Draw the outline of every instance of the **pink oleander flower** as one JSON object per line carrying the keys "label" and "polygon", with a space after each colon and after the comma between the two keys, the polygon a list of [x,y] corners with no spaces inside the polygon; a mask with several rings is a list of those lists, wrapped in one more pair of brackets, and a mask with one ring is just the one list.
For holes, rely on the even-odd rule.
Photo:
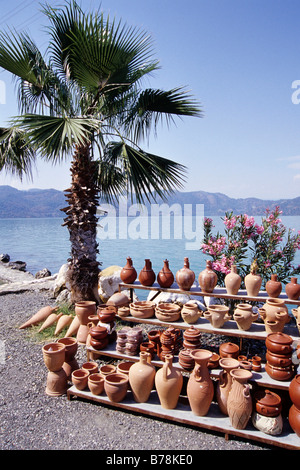
{"label": "pink oleander flower", "polygon": [[224,222],[224,223],[228,229],[231,229],[235,227],[237,220],[235,216],[234,216],[230,218],[225,217]]}
{"label": "pink oleander flower", "polygon": [[255,221],[253,216],[249,217],[246,213],[244,216],[245,217],[245,221],[244,224],[246,228],[250,228],[254,225]]}

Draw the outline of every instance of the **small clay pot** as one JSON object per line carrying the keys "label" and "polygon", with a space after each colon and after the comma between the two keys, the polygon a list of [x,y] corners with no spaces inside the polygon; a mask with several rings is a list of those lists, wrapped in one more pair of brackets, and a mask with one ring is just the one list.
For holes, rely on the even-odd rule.
{"label": "small clay pot", "polygon": [[88,383],[89,371],[81,368],[81,369],[74,370],[71,375],[71,380],[73,384],[77,389],[82,391],[82,390],[86,389]]}
{"label": "small clay pot", "polygon": [[58,343],[64,344],[65,348],[65,362],[70,362],[74,357],[77,351],[78,347],[78,343],[76,338],[74,337],[65,337],[57,340],[57,344]]}
{"label": "small clay pot", "polygon": [[115,307],[113,306],[108,306],[104,308],[99,308],[98,306],[97,314],[100,322],[105,323],[110,323],[114,321],[116,316],[117,311]]}
{"label": "small clay pot", "polygon": [[222,343],[219,347],[219,354],[221,358],[237,358],[239,354],[239,346],[234,343],[230,342],[224,342],[226,343]]}
{"label": "small clay pot", "polygon": [[293,379],[289,387],[289,395],[294,405],[299,409],[300,409],[300,374],[297,374]]}
{"label": "small clay pot", "polygon": [[116,403],[121,402],[126,396],[128,388],[129,380],[128,376],[118,373],[111,373],[113,374],[106,375],[104,379],[104,389],[109,400]]}
{"label": "small clay pot", "polygon": [[140,351],[144,351],[150,353],[152,360],[155,355],[155,347],[154,343],[153,343],[149,341],[145,341],[147,342],[142,342],[140,345]]}
{"label": "small clay pot", "polygon": [[195,365],[195,361],[194,360],[190,354],[190,350],[186,349],[182,349],[179,353],[178,358],[179,363],[181,367],[185,370],[189,371],[193,369]]}
{"label": "small clay pot", "polygon": [[92,338],[90,338],[89,342],[90,346],[91,346],[96,350],[100,350],[105,349],[109,342],[109,339],[107,335],[104,339],[99,340]]}
{"label": "small clay pot", "polygon": [[136,363],[135,362],[129,361],[121,361],[117,366],[117,372],[123,374],[128,375],[129,373],[129,371],[132,365]]}
{"label": "small clay pot", "polygon": [[220,355],[216,353],[213,353],[207,364],[209,369],[214,369],[218,368],[219,365]]}
{"label": "small clay pot", "polygon": [[65,345],[61,343],[57,343],[53,342],[54,343],[49,343],[43,346],[42,349],[43,356],[44,362],[49,371],[53,372],[57,372],[58,371],[62,368],[63,364],[65,361]]}
{"label": "small clay pot", "polygon": [[286,294],[289,300],[298,300],[300,295],[300,284],[297,283],[297,279],[296,277],[292,277],[290,283],[286,284],[285,289]]}
{"label": "small clay pot", "polygon": [[130,309],[131,308],[123,306],[125,307],[122,307],[118,308],[118,309],[117,313],[118,317],[123,318],[130,316]]}
{"label": "small clay pot", "polygon": [[107,328],[102,326],[95,326],[91,328],[90,328],[89,332],[92,338],[93,338],[96,340],[101,340],[107,337],[108,333]]}
{"label": "small clay pot", "polygon": [[271,352],[277,354],[292,354],[293,350],[292,346],[293,340],[290,336],[284,333],[280,332],[277,333],[269,334],[266,339],[265,342],[267,349]]}
{"label": "small clay pot", "polygon": [[98,365],[96,362],[92,361],[89,361],[83,364],[82,364],[81,368],[84,370],[88,371],[89,374],[93,374],[98,372]]}
{"label": "small clay pot", "polygon": [[254,372],[258,372],[261,371],[261,364],[262,360],[260,356],[253,356],[251,359],[252,364],[252,368]]}
{"label": "small clay pot", "polygon": [[268,350],[267,349],[266,355],[266,359],[271,366],[278,367],[288,367],[292,365],[292,359],[290,355],[282,355],[273,353]]}
{"label": "small clay pot", "polygon": [[92,394],[94,395],[98,395],[102,393],[104,389],[104,377],[99,373],[93,373],[95,374],[90,374],[88,377],[88,387]]}
{"label": "small clay pot", "polygon": [[265,366],[265,369],[269,376],[275,380],[282,381],[286,381],[291,379],[294,375],[294,369],[292,366],[283,368],[277,367],[272,366],[267,362]]}
{"label": "small clay pot", "polygon": [[107,364],[100,366],[99,371],[99,372],[102,376],[106,376],[108,375],[116,372],[116,366],[115,366],[112,364]]}
{"label": "small clay pot", "polygon": [[300,437],[300,410],[293,404],[290,409],[289,411],[288,420],[291,427],[298,437]]}
{"label": "small clay pot", "polygon": [[267,390],[260,390],[255,392],[254,396],[255,408],[258,413],[264,416],[270,417],[274,417],[279,416],[282,410],[282,404],[281,397],[277,394],[271,391]]}

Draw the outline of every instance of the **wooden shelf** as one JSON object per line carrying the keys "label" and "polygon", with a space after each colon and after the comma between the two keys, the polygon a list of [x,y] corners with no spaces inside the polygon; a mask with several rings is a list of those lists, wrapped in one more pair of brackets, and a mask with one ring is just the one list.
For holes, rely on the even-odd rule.
{"label": "wooden shelf", "polygon": [[100,395],[94,395],[87,389],[83,391],[78,391],[74,385],[67,392],[67,396],[69,400],[73,397],[78,397],[116,408],[180,423],[222,433],[226,438],[229,435],[241,436],[240,437],[291,450],[300,450],[300,439],[291,429],[287,419],[283,419],[283,429],[281,434],[277,436],[273,436],[265,434],[254,427],[250,419],[246,429],[238,430],[231,426],[229,417],[222,415],[216,403],[211,404],[208,414],[202,417],[196,416],[191,410],[188,403],[187,397],[181,396],[176,408],[172,410],[165,410],[160,404],[156,391],[152,390],[149,399],[146,403],[137,403],[134,399],[131,391],[127,390],[127,395],[122,402],[116,403],[111,402],[108,397],[104,393]]}

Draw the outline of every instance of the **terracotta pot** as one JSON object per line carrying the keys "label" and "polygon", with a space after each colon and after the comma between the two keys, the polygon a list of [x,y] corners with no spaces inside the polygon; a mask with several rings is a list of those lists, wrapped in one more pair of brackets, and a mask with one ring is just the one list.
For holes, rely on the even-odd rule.
{"label": "terracotta pot", "polygon": [[180,371],[173,367],[173,355],[165,355],[165,361],[163,367],[159,369],[156,373],[155,378],[155,385],[161,406],[165,409],[172,409],[176,408],[183,383],[183,377]]}
{"label": "terracotta pot", "polygon": [[89,327],[87,326],[89,321],[88,319],[90,315],[96,314],[96,302],[92,301],[81,301],[75,303],[75,313],[79,321],[80,325],[78,329],[76,338],[80,344],[85,344],[87,337],[89,333]]}
{"label": "terracotta pot", "polygon": [[181,316],[184,321],[189,324],[193,324],[197,322],[197,321],[200,317],[202,312],[199,309],[197,304],[195,303],[188,303],[184,304],[181,310]]}
{"label": "terracotta pot", "polygon": [[271,298],[278,298],[282,290],[282,285],[280,281],[278,281],[278,277],[277,274],[272,274],[270,280],[266,282],[265,288],[267,293]]}
{"label": "terracotta pot", "polygon": [[227,404],[228,413],[230,420],[231,425],[236,429],[245,429],[251,416],[252,410],[252,401],[249,384],[247,382],[252,378],[252,374],[249,370],[243,369],[234,369],[230,371],[230,373],[233,379],[232,386],[229,393]]}
{"label": "terracotta pot", "polygon": [[18,328],[20,329],[24,329],[37,324],[45,320],[50,314],[55,313],[55,311],[59,308],[57,307],[46,306],[40,309],[31,317],[24,323]]}
{"label": "terracotta pot", "polygon": [[182,349],[179,351],[178,360],[180,365],[184,370],[189,371],[193,369],[195,365],[195,361],[194,360],[191,356],[190,354],[190,350],[186,349]]}
{"label": "terracotta pot", "polygon": [[219,365],[220,355],[216,353],[213,353],[211,358],[209,359],[208,364],[208,368],[211,369],[215,369],[219,367]]}
{"label": "terracotta pot", "polygon": [[230,373],[231,370],[236,369],[240,367],[239,360],[232,358],[223,358],[219,360],[219,364],[222,370],[219,376],[219,380],[216,387],[216,396],[218,404],[220,410],[224,415],[228,415],[227,403],[230,390],[232,386],[232,377]]}
{"label": "terracotta pot", "polygon": [[151,259],[145,259],[145,264],[142,270],[140,271],[139,276],[139,281],[142,285],[147,286],[151,286],[154,284],[156,277],[156,276],[152,268],[152,264],[150,260]]}
{"label": "terracotta pot", "polygon": [[288,309],[283,299],[270,298],[266,300],[266,301],[262,308],[259,309],[259,312],[264,322],[268,321],[275,322],[281,322],[283,326],[291,320],[288,313]]}
{"label": "terracotta pot", "polygon": [[98,315],[96,314],[94,315],[90,315],[88,318],[88,325],[91,329],[92,326],[97,326],[97,325],[99,321]]}
{"label": "terracotta pot", "polygon": [[272,366],[267,362],[265,365],[265,370],[268,374],[269,376],[275,380],[282,381],[287,381],[291,379],[294,375],[294,370],[293,366],[287,367],[276,367]]}
{"label": "terracotta pot", "polygon": [[133,317],[138,318],[150,318],[154,316],[155,312],[155,303],[151,301],[138,301],[131,303],[129,307],[130,309],[130,313]]}
{"label": "terracotta pot", "polygon": [[284,328],[284,322],[279,320],[274,321],[266,320],[264,324],[265,324],[265,330],[267,334],[282,332]]}
{"label": "terracotta pot", "polygon": [[169,288],[174,282],[174,276],[172,272],[169,268],[169,262],[166,258],[164,261],[163,267],[157,276],[157,281],[160,286],[164,288]]}
{"label": "terracotta pot", "polygon": [[288,417],[289,423],[292,429],[297,435],[299,438],[300,436],[300,410],[293,404],[290,409]]}
{"label": "terracotta pot", "polygon": [[149,341],[145,341],[145,342],[140,343],[140,350],[141,352],[144,351],[150,354],[151,358],[152,358],[152,360],[155,355],[155,347],[154,343],[153,343]]}
{"label": "terracotta pot", "polygon": [[92,338],[93,338],[96,340],[101,340],[107,338],[108,334],[107,328],[106,328],[102,326],[94,326],[90,328],[89,332]]}
{"label": "terracotta pot", "polygon": [[125,318],[129,316],[130,316],[130,308],[128,307],[120,307],[119,309],[118,307],[117,315],[121,318]]}
{"label": "terracotta pot", "polygon": [[190,269],[189,260],[186,256],[184,259],[184,263],[183,267],[179,270],[177,271],[176,276],[176,281],[180,290],[189,291],[193,284],[195,280],[195,273]]}
{"label": "terracotta pot", "polygon": [[266,355],[266,359],[268,363],[272,366],[277,367],[290,367],[292,364],[292,359],[290,355],[282,355],[273,353],[268,350],[267,349]]}
{"label": "terracotta pot", "polygon": [[89,374],[93,374],[98,373],[99,370],[98,365],[96,362],[92,361],[85,362],[87,363],[82,364],[81,368],[89,372]]}
{"label": "terracotta pot", "polygon": [[98,318],[101,323],[110,323],[115,321],[115,318],[117,313],[117,309],[115,306],[111,305],[103,308],[99,307],[98,306],[97,312]]}
{"label": "terracotta pot", "polygon": [[262,280],[261,276],[257,273],[256,269],[252,269],[251,267],[251,272],[247,275],[245,276],[244,281],[248,297],[257,297],[259,293],[262,284]]}
{"label": "terracotta pot", "polygon": [[267,349],[271,352],[277,354],[292,354],[293,350],[292,346],[293,340],[290,336],[284,333],[280,332],[277,333],[269,334],[266,339],[265,342]]}
{"label": "terracotta pot", "polygon": [[130,371],[131,366],[135,364],[135,362],[127,361],[121,361],[117,366],[117,372],[120,373],[127,375],[129,374],[129,369]]}
{"label": "terracotta pot", "polygon": [[159,330],[151,330],[147,332],[148,340],[154,344],[155,348],[155,352],[159,352],[160,343],[161,331]]}
{"label": "terracotta pot", "polygon": [[257,372],[261,371],[261,364],[262,360],[260,356],[253,356],[251,360],[252,362],[252,367],[253,371]]}
{"label": "terracotta pot", "polygon": [[120,273],[120,277],[123,283],[130,284],[134,283],[137,278],[137,273],[133,265],[131,257],[127,257],[127,261],[125,266],[122,269]]}
{"label": "terracotta pot", "polygon": [[66,373],[64,369],[62,367],[59,371],[53,372],[49,371],[47,376],[46,387],[45,391],[47,395],[54,397],[56,396],[60,396],[65,394],[68,388],[68,378]]}
{"label": "terracotta pot", "polygon": [[156,318],[163,322],[171,322],[176,321],[180,319],[181,310],[180,306],[174,303],[161,303],[156,306],[155,313]]}
{"label": "terracotta pot", "polygon": [[229,314],[229,307],[224,305],[220,305],[214,304],[208,307],[208,312],[204,312],[203,314],[204,318],[208,320],[214,328],[222,328],[227,321],[231,319],[231,317]]}
{"label": "terracotta pot", "polygon": [[264,416],[273,417],[279,416],[282,410],[282,406],[281,397],[277,394],[272,391],[266,390],[260,390],[254,393],[255,410],[260,414]]}
{"label": "terracotta pot", "polygon": [[82,391],[86,389],[88,384],[89,371],[88,373],[88,371],[81,368],[81,369],[74,370],[72,373],[71,378],[73,384],[77,389]]}
{"label": "terracotta pot", "polygon": [[63,364],[65,361],[65,349],[66,349],[64,344],[52,342],[47,344],[42,347],[43,359],[46,366],[48,370],[52,372],[56,372],[60,370],[62,368]]}
{"label": "terracotta pot", "polygon": [[221,357],[222,358],[233,358],[237,359],[237,358],[239,354],[239,347],[237,344],[230,342],[224,342],[226,343],[222,343],[219,347],[219,354]]}
{"label": "terracotta pot", "polygon": [[253,322],[257,320],[258,318],[258,313],[254,313],[252,309],[252,305],[244,303],[240,303],[242,304],[238,304],[234,312],[233,318],[236,322],[240,330],[249,330]]}
{"label": "terracotta pot", "polygon": [[206,262],[206,268],[199,274],[198,279],[201,290],[205,293],[212,293],[217,284],[217,276],[215,272],[212,268],[212,263],[209,259]]}
{"label": "terracotta pot", "polygon": [[237,272],[237,266],[232,264],[231,268],[231,272],[226,275],[224,281],[227,292],[230,295],[237,295],[241,285],[241,277]]}
{"label": "terracotta pot", "polygon": [[191,350],[200,348],[200,342],[201,334],[200,330],[196,328],[192,325],[190,328],[186,329],[183,333],[183,339],[184,337],[183,345],[186,349],[190,349]]}
{"label": "terracotta pot", "polygon": [[99,367],[99,373],[103,376],[105,377],[106,376],[113,373],[116,373],[116,366],[112,364],[106,364]]}
{"label": "terracotta pot", "polygon": [[286,284],[285,289],[286,294],[289,300],[298,300],[300,296],[300,284],[297,283],[297,279],[296,277],[292,277],[290,283]]}
{"label": "terracotta pot", "polygon": [[127,375],[117,373],[113,373],[108,375],[104,379],[104,389],[110,401],[117,403],[123,401],[127,394],[129,380]]}
{"label": "terracotta pot", "polygon": [[132,365],[129,370],[129,381],[133,396],[136,402],[143,403],[147,402],[154,385],[155,377],[155,367],[149,361],[150,356],[148,352],[142,351],[140,353],[139,361]]}
{"label": "terracotta pot", "polygon": [[70,337],[65,337],[57,340],[57,343],[63,344],[65,347],[65,362],[69,362],[73,360],[75,356],[78,349],[78,343],[76,338]]}
{"label": "terracotta pot", "polygon": [[[95,339],[91,337],[90,337],[89,341],[89,345],[94,349],[97,350],[101,350],[106,348],[109,342],[108,334],[106,337],[100,340]],[[88,343],[88,340],[87,341]]]}
{"label": "terracotta pot", "polygon": [[88,376],[88,387],[89,389],[93,395],[100,395],[104,390],[104,377],[99,373],[93,373]]}
{"label": "terracotta pot", "polygon": [[193,350],[190,353],[195,362],[195,366],[189,378],[187,385],[187,395],[190,406],[193,413],[198,416],[204,416],[208,413],[214,394],[214,388],[207,365],[209,360],[212,356],[212,352],[201,349]]}
{"label": "terracotta pot", "polygon": [[293,379],[290,384],[289,389],[289,395],[294,405],[299,409],[300,409],[300,374],[297,374]]}

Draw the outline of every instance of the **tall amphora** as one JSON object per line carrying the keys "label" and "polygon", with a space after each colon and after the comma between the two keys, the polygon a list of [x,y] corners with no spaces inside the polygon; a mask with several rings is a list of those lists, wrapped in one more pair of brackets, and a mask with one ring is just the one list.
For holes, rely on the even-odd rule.
{"label": "tall amphora", "polygon": [[244,369],[234,369],[230,371],[230,373],[233,379],[232,387],[229,393],[227,405],[228,413],[232,427],[236,429],[245,429],[251,416],[252,410],[252,397],[251,397],[249,384],[247,382],[251,379],[252,375],[251,371]]}
{"label": "tall amphora", "polygon": [[198,416],[205,416],[208,412],[213,398],[214,392],[213,383],[211,379],[208,367],[208,362],[213,353],[210,351],[202,349],[191,350],[190,355],[195,361],[195,366],[188,381],[187,388],[187,395],[189,403],[193,413]]}
{"label": "tall amphora", "polygon": [[166,409],[172,409],[176,408],[183,383],[183,377],[181,371],[173,367],[173,354],[166,354],[164,358],[165,362],[162,368],[158,369],[155,376],[155,384],[158,396],[162,407]]}

